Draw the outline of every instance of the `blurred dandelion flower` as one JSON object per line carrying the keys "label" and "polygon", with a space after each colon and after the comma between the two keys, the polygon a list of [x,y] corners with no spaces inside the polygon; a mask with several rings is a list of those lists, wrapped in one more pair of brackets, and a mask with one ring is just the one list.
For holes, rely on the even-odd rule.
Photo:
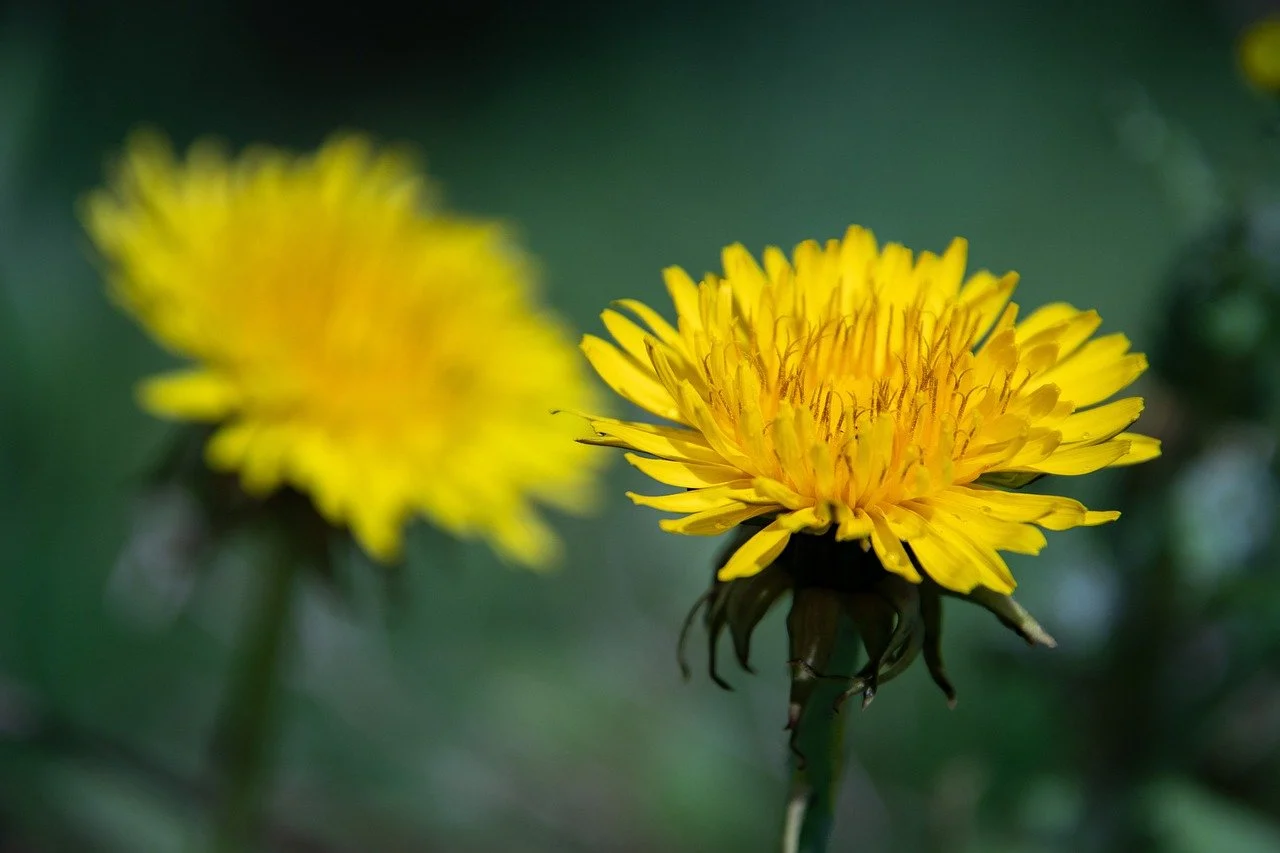
{"label": "blurred dandelion flower", "polygon": [[232,161],[213,146],[199,143],[181,163],[161,138],[144,134],[131,140],[108,188],[92,193],[86,207],[86,227],[110,267],[114,297],[158,342],[196,365],[146,382],[139,393],[145,409],[161,417],[216,424],[205,455],[213,469],[238,473],[245,492],[262,496],[288,486],[308,494],[325,520],[349,528],[368,553],[383,562],[398,558],[405,521],[418,512],[453,535],[485,537],[505,556],[537,566],[555,557],[558,542],[533,508],[539,502],[579,511],[590,502],[594,462],[570,440],[575,428],[549,413],[556,406],[592,406],[595,398],[561,322],[535,303],[532,264],[498,223],[462,219],[443,213],[411,160],[356,137],[336,138],[311,156],[295,157],[263,147]]}
{"label": "blurred dandelion flower", "polygon": [[1240,66],[1247,80],[1256,87],[1267,92],[1280,92],[1280,17],[1273,16],[1257,21],[1246,29],[1240,39],[1238,46],[1238,57]]}
{"label": "blurred dandelion flower", "polygon": [[1151,459],[1160,452],[1157,440],[1126,432],[1143,408],[1136,396],[1097,406],[1134,381],[1147,365],[1121,333],[1091,339],[1100,322],[1098,315],[1057,302],[1018,319],[1018,307],[1009,301],[1018,277],[978,272],[965,279],[966,243],[957,239],[941,257],[890,244],[880,250],[870,232],[854,226],[842,240],[801,243],[790,260],[776,248],[766,249],[762,268],[740,244],[723,251],[724,276],[709,275],[698,285],[678,267],[664,273],[678,316],[678,329],[640,302],[621,302],[645,327],[612,309],[602,315],[618,346],[588,334],[582,345],[594,368],[621,396],[678,426],[659,426],[595,417],[593,443],[629,449],[628,461],[657,481],[686,490],[663,496],[630,495],[637,504],[686,515],[660,524],[673,533],[712,535],[765,515],[772,519],[731,555],[718,574],[722,581],[755,575],[775,560],[795,534],[834,532],[834,540],[868,543],[885,569],[918,583],[921,570],[944,588],[963,593],[980,586],[1005,594],[1016,586],[1000,551],[1037,554],[1046,542],[1040,528],[1057,530],[1112,521],[1119,513],[1090,511],[1073,499],[1005,490],[1043,474],[1077,475]]}

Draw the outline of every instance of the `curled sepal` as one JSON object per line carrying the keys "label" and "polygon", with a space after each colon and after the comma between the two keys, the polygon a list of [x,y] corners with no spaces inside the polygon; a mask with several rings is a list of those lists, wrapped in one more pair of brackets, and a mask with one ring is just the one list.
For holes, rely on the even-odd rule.
{"label": "curled sepal", "polygon": [[863,641],[863,647],[867,653],[867,663],[836,701],[836,711],[857,692],[863,694],[863,708],[872,702],[880,686],[895,678],[909,667],[924,646],[924,627],[920,619],[920,596],[916,585],[897,576],[885,573],[868,592],[845,597],[845,609]]}
{"label": "curled sepal", "polygon": [[[740,525],[720,554],[715,564],[712,586],[695,601],[686,617],[679,636],[677,648],[677,660],[684,678],[688,679],[691,673],[686,652],[689,633],[699,613],[703,613],[703,621],[708,643],[708,673],[713,682],[725,690],[732,691],[732,687],[718,672],[718,646],[721,633],[729,626],[734,636],[735,650],[739,651],[739,662],[745,661],[745,655],[739,647],[738,630],[734,630],[730,623],[730,603],[739,585],[753,579],[722,582],[715,579],[720,569],[737,549],[752,537],[755,531]],[[743,640],[746,644],[741,648],[749,650],[749,638],[751,631],[747,630]],[[736,610],[741,612],[744,604],[738,604]],[[743,663],[744,667],[750,672],[750,667]]]}
{"label": "curled sepal", "polygon": [[888,601],[873,593],[854,593],[840,596],[844,607],[854,624],[861,639],[868,658],[866,665],[856,674],[854,681],[837,700],[836,707],[840,707],[847,698],[858,692],[862,692],[864,709],[874,699],[878,686],[880,669],[895,637],[896,613]]}
{"label": "curled sepal", "polygon": [[947,700],[948,707],[954,709],[957,702],[957,693],[947,675],[941,652],[942,620],[942,605],[939,588],[931,583],[921,584],[919,596],[919,607],[923,631],[923,656],[931,678],[944,694]]}
{"label": "curled sepal", "polygon": [[878,675],[879,684],[886,683],[906,669],[917,657],[923,645],[923,627],[920,616],[920,599],[919,586],[895,574],[885,574],[877,585],[876,592],[894,607],[897,619],[894,635],[891,639],[890,646]]}
{"label": "curled sepal", "polygon": [[916,627],[907,633],[906,640],[902,645],[890,651],[885,660],[885,664],[881,669],[878,675],[878,684],[882,685],[890,681],[908,668],[920,654],[924,644],[924,632],[917,615],[915,622]]}
{"label": "curled sepal", "polygon": [[799,750],[797,738],[800,720],[814,693],[821,681],[837,679],[845,682],[849,679],[827,673],[838,638],[843,606],[840,596],[822,588],[800,587],[795,590],[787,621],[789,639],[791,678],[787,721],[786,728],[792,732],[791,747],[801,765],[805,758]]}
{"label": "curled sepal", "polygon": [[1040,645],[1052,648],[1057,646],[1056,640],[1019,604],[1010,596],[998,593],[984,587],[978,587],[966,595],[947,591],[946,594],[965,599],[986,609],[995,615],[1004,624],[1017,633],[1030,645]]}
{"label": "curled sepal", "polygon": [[718,673],[718,649],[719,639],[728,622],[728,593],[730,584],[717,584],[718,589],[714,590],[706,606],[704,622],[708,645],[708,674],[712,681],[725,690],[732,691],[732,686]]}
{"label": "curled sepal", "polygon": [[919,653],[923,645],[923,627],[920,621],[918,587],[895,575],[885,573],[864,593],[848,594],[841,599],[861,638],[869,660],[835,702],[837,710],[853,695],[862,692],[864,709],[873,700],[880,685],[886,683],[906,669]]}
{"label": "curled sepal", "polygon": [[745,671],[755,673],[750,664],[750,642],[754,630],[784,594],[792,588],[792,580],[786,572],[772,566],[757,574],[730,584],[726,596],[727,600],[726,609],[728,626],[738,662]]}
{"label": "curled sepal", "polygon": [[698,597],[688,612],[682,625],[677,644],[677,661],[683,678],[687,680],[691,677],[692,671],[686,652],[688,637],[690,631],[698,615],[717,591],[715,586]]}
{"label": "curled sepal", "polygon": [[[945,669],[942,652],[942,595],[967,600],[988,610],[1032,645],[1056,646],[1055,641],[1024,608],[1010,597],[983,587],[961,594],[938,585],[917,562],[915,566],[922,579],[917,583],[882,568],[874,551],[861,549],[860,543],[840,541],[830,535],[795,535],[773,563],[754,575],[723,582],[716,580],[694,605],[680,634],[679,661],[686,678],[690,670],[684,653],[688,634],[700,614],[707,633],[710,678],[724,689],[732,689],[717,671],[717,652],[722,633],[729,632],[738,663],[750,673],[751,639],[760,622],[789,591],[793,596],[786,624],[789,637],[791,678],[787,726],[792,731],[791,748],[802,762],[795,731],[817,697],[825,712],[840,712],[846,700],[861,694],[864,709],[875,697],[878,690],[923,655],[929,674],[953,708],[957,693]],[[717,569],[734,550],[758,531],[743,526],[725,549]],[[865,665],[857,669],[858,645],[867,653]]]}

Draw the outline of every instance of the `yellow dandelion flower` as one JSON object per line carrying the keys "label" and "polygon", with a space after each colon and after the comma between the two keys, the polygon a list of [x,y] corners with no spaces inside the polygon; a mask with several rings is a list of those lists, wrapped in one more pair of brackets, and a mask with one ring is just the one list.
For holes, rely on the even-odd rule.
{"label": "yellow dandelion flower", "polygon": [[404,523],[417,512],[453,535],[485,537],[504,555],[536,566],[554,557],[558,542],[533,508],[537,501],[577,511],[589,504],[594,463],[588,449],[573,447],[574,427],[549,413],[556,406],[591,405],[595,396],[563,324],[535,303],[531,263],[499,223],[461,219],[441,212],[414,162],[354,136],[332,140],[312,156],[295,157],[265,147],[231,161],[214,146],[199,143],[181,163],[160,138],[143,135],[131,141],[109,187],[92,193],[85,208],[87,229],[108,263],[115,299],[160,343],[196,365],[143,383],[139,394],[146,410],[167,418],[218,424],[206,450],[212,468],[238,472],[246,492],[263,495],[288,485],[308,494],[326,520],[348,527],[369,554],[382,561],[398,557]]}
{"label": "yellow dandelion flower", "polygon": [[1238,58],[1241,70],[1248,81],[1261,90],[1273,92],[1280,91],[1280,17],[1270,17],[1257,22],[1248,27],[1241,37],[1238,47]]}
{"label": "yellow dandelion flower", "polygon": [[665,278],[679,320],[675,327],[643,303],[625,299],[602,317],[617,346],[589,334],[581,345],[594,368],[622,397],[675,425],[667,426],[592,417],[593,443],[628,449],[627,460],[656,481],[684,491],[662,496],[629,495],[638,504],[684,516],[661,522],[663,529],[680,534],[715,535],[752,519],[763,526],[730,557],[718,574],[722,581],[754,575],[773,562],[797,533],[825,533],[872,548],[885,569],[918,583],[921,569],[942,586],[962,593],[981,586],[1006,594],[1016,585],[1000,552],[1036,554],[1046,542],[1040,529],[1059,530],[1111,521],[1117,512],[1095,512],[1068,498],[1006,490],[1041,474],[1075,475],[1151,459],[1160,453],[1157,440],[1126,432],[1144,407],[1137,396],[1099,405],[1135,380],[1147,365],[1120,333],[1094,338],[1099,315],[1057,302],[1021,318],[1010,300],[1018,276],[978,272],[965,279],[966,243],[957,239],[941,257],[890,244],[880,249],[871,233],[855,226],[840,240],[802,243],[790,260],[776,248],[766,249],[762,266],[739,244],[723,250],[724,274],[696,283],[680,268],[666,269]]}

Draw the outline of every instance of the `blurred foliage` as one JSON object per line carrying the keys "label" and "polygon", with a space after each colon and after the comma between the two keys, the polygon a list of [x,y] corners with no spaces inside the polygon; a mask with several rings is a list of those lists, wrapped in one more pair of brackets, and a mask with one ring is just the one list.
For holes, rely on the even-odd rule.
{"label": "blurred foliage", "polygon": [[[656,298],[664,264],[711,269],[723,243],[786,244],[864,222],[884,237],[939,249],[956,233],[970,238],[975,263],[1021,271],[1020,304],[1063,299],[1094,308],[1153,355],[1146,428],[1170,442],[1165,461],[1091,484],[1088,499],[1126,511],[1117,526],[1056,536],[1045,556],[1016,566],[1020,598],[1061,642],[1057,651],[1023,649],[986,615],[955,607],[945,652],[962,700],[952,713],[919,668],[848,722],[854,757],[841,793],[832,850],[1030,853],[1065,850],[1280,851],[1280,582],[1274,538],[1279,234],[1274,108],[1235,77],[1232,40],[1258,4],[1201,2],[736,4],[687,12],[683,6],[429,2],[307,9],[280,0],[60,2],[0,6],[0,851],[188,850],[210,794],[204,754],[252,577],[235,549],[206,575],[182,577],[164,534],[138,545],[134,494],[171,436],[132,404],[131,383],[167,361],[108,304],[75,217],[76,198],[99,180],[104,159],[138,122],[157,123],[183,143],[204,134],[308,148],[343,126],[417,144],[456,207],[514,220],[542,261],[548,297],[584,331],[614,297]],[[353,563],[349,603],[318,586],[305,590],[286,686],[288,719],[270,812],[269,848],[280,851],[733,851],[774,849],[786,785],[782,613],[765,620],[754,640],[758,676],[735,678],[735,695],[679,678],[673,650],[682,615],[704,586],[716,543],[666,536],[620,496],[638,477],[615,469],[609,507],[590,521],[562,520],[570,560],[549,578],[502,567],[482,549],[416,530],[407,571],[392,587]]]}

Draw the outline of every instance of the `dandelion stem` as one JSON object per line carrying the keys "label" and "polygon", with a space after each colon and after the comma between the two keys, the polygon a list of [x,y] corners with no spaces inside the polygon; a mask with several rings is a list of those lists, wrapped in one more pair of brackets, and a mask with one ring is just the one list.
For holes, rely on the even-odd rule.
{"label": "dandelion stem", "polygon": [[[846,757],[844,739],[846,720],[855,703],[849,702],[838,713],[832,710],[834,702],[846,686],[842,678],[824,679],[807,704],[798,725],[797,748],[806,760],[792,756],[792,778],[785,811],[782,844],[782,853],[826,853],[834,824],[835,803]],[[829,675],[852,676],[856,668],[859,654],[859,640],[850,620],[842,619],[827,671]]]}
{"label": "dandelion stem", "polygon": [[212,850],[216,853],[242,853],[254,849],[268,777],[269,746],[275,728],[273,711],[286,640],[291,622],[297,559],[285,549],[275,548],[263,574],[261,594],[257,610],[246,617],[242,643],[233,667],[229,687],[214,735],[212,759],[217,780],[217,796]]}

